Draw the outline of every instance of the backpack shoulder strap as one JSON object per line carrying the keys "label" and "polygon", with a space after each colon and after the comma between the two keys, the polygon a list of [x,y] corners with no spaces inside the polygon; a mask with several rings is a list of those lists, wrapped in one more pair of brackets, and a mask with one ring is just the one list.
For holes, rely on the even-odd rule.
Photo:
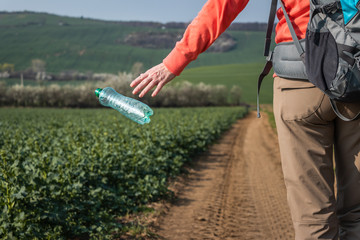
{"label": "backpack shoulder strap", "polygon": [[264,52],[264,56],[268,58],[265,59],[267,60],[266,65],[265,65],[263,70],[258,79],[257,98],[257,117],[260,118],[259,96],[260,92],[260,88],[263,80],[269,73],[272,67],[272,55],[270,52],[270,47],[272,39],[272,34],[274,25],[277,6],[277,4],[278,0],[272,0],[269,16],[266,35],[265,42]]}
{"label": "backpack shoulder strap", "polygon": [[268,21],[266,36],[265,40],[264,55],[265,56],[267,57],[269,54],[270,47],[272,39],[272,35],[275,19],[277,4],[278,0],[272,0],[269,16]]}

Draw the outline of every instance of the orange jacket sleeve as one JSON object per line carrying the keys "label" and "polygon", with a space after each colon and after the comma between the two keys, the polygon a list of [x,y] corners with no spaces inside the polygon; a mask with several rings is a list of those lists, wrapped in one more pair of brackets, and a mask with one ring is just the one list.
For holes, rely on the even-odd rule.
{"label": "orange jacket sleeve", "polygon": [[213,42],[225,31],[237,16],[246,6],[249,0],[209,0],[203,7],[196,17],[187,28],[181,40],[177,42],[175,47],[163,61],[164,65],[168,68],[169,71],[176,75],[180,75],[183,70],[189,63],[197,58],[199,54],[203,52],[210,47]]}
{"label": "orange jacket sleeve", "polygon": [[[310,1],[300,0],[287,0],[283,1],[285,6],[286,11],[289,16],[290,20],[291,21],[295,31],[298,38],[301,39],[305,38],[306,31],[309,18],[310,5]],[[276,27],[276,34],[275,41],[276,43],[293,41],[290,31],[285,19],[283,11],[281,8],[278,8],[277,14],[279,21]]]}

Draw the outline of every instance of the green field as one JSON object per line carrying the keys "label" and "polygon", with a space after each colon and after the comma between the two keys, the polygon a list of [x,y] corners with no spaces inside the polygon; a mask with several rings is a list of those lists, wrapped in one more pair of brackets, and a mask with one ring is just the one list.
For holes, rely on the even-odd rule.
{"label": "green field", "polygon": [[[120,71],[130,72],[134,62],[142,62],[146,69],[161,62],[163,58],[167,56],[171,49],[150,49],[125,45],[122,41],[129,33],[150,31],[155,32],[177,32],[181,35],[184,30],[174,29],[167,29],[124,25],[120,23],[96,20],[58,16],[44,13],[0,13],[0,44],[2,48],[0,52],[0,63],[10,63],[15,64],[15,70],[23,70],[31,66],[31,59],[41,59],[46,62],[46,71],[55,73],[66,70],[116,73]],[[262,51],[265,34],[261,32],[241,31],[228,31],[237,42],[237,47],[229,52],[221,53],[203,53],[197,60],[190,64],[190,67],[237,63],[250,63],[263,61]],[[66,22],[68,26],[60,26],[58,22]]]}
{"label": "green field", "polygon": [[[233,85],[240,87],[242,92],[242,101],[247,103],[256,104],[257,89],[257,85],[258,77],[260,74],[264,65],[265,64],[258,64],[254,63],[252,64],[237,64],[213,66],[200,67],[196,68],[192,68],[184,71],[182,75],[180,75],[179,79],[180,81],[185,80],[195,83],[203,82],[207,84],[213,84],[211,85],[221,84],[227,86],[230,90]],[[264,79],[261,89],[260,99],[262,104],[271,104],[273,95],[273,88],[272,73]]]}
{"label": "green field", "polygon": [[142,126],[130,121],[114,110],[106,109],[81,110],[77,109],[32,109],[0,108],[0,239],[107,239],[111,235],[122,232],[125,226],[116,218],[128,213],[139,211],[149,202],[171,195],[167,187],[167,180],[180,173],[182,165],[198,153],[205,150],[207,145],[211,143],[238,118],[245,115],[245,108],[204,108],[156,109],[150,124]]}

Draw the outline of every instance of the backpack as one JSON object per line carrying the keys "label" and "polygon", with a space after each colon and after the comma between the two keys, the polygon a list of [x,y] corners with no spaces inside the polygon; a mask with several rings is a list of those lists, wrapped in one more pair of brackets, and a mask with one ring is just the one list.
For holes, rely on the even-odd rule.
{"label": "backpack", "polygon": [[[271,37],[273,29],[277,5],[277,0],[272,0],[266,37],[264,56],[267,56],[267,62],[258,80],[258,94],[257,105],[258,117],[260,117],[259,108],[259,95],[261,83],[263,79],[270,71],[274,66],[274,72],[280,77],[300,79],[307,79],[326,94],[330,99],[331,105],[334,111],[339,118],[345,121],[351,121],[359,118],[360,112],[353,118],[349,119],[340,113],[336,102],[360,103],[360,0],[310,0],[310,17],[307,28],[305,39],[299,40],[296,34],[282,1],[280,0],[280,4],[284,13],[285,18],[293,39],[292,43],[279,44],[275,47],[274,52],[270,52]],[[284,58],[287,59],[293,57],[292,55],[296,55],[298,61],[290,61],[280,62],[284,55],[289,55]]]}

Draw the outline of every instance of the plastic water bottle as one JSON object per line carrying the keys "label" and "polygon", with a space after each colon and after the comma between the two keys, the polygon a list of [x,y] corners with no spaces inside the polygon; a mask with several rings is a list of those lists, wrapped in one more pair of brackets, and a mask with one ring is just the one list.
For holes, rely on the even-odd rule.
{"label": "plastic water bottle", "polygon": [[153,115],[153,110],[147,105],[135,99],[129,98],[117,93],[112,87],[107,87],[103,89],[99,88],[95,90],[95,95],[99,98],[99,102],[104,106],[110,107],[118,111],[125,116],[134,121],[142,125],[150,122],[150,116]]}

